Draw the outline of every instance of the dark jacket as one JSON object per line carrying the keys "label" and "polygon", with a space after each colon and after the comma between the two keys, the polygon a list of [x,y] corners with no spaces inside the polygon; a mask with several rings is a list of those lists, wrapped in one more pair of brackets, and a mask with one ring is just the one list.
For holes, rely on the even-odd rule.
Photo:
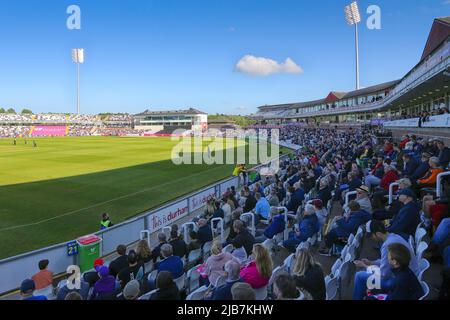
{"label": "dark jacket", "polygon": [[390,233],[394,233],[402,235],[406,239],[408,239],[410,235],[414,236],[416,229],[420,222],[420,209],[418,205],[415,201],[411,201],[411,202],[403,206],[400,210],[398,214],[394,217],[388,230]]}
{"label": "dark jacket", "polygon": [[403,269],[392,269],[394,276],[394,282],[392,290],[388,293],[387,300],[417,300],[424,295],[424,291],[419,282],[417,277],[411,269],[407,267]]}
{"label": "dark jacket", "polygon": [[298,208],[302,203],[305,198],[305,193],[303,189],[301,188],[299,189],[297,189],[292,195],[287,207],[288,211],[297,212]]}
{"label": "dark jacket", "polygon": [[187,245],[183,240],[179,239],[174,239],[169,242],[170,245],[172,245],[173,251],[173,255],[182,258],[188,253],[187,246]]}
{"label": "dark jacket", "polygon": [[198,239],[203,247],[204,244],[213,240],[212,231],[212,230],[209,224],[206,224],[198,229],[197,233],[198,237]]}
{"label": "dark jacket", "polygon": [[356,178],[352,180],[348,183],[349,187],[349,191],[355,191],[356,189],[357,188],[361,186],[362,185],[362,181],[358,178]]}
{"label": "dark jacket", "polygon": [[444,149],[440,151],[439,156],[439,162],[440,166],[444,167],[445,168],[449,165],[450,159],[450,148],[446,147]]}
{"label": "dark jacket", "polygon": [[161,261],[157,264],[156,268],[158,272],[165,271],[171,272],[172,275],[174,279],[176,279],[182,276],[184,272],[184,268],[183,263],[180,257],[171,255],[173,256],[171,256]]}
{"label": "dark jacket", "polygon": [[428,161],[426,162],[421,162],[414,172],[409,178],[413,181],[420,179],[427,173],[430,168]]}
{"label": "dark jacket", "polygon": [[224,285],[214,290],[212,296],[212,300],[224,301],[233,300],[232,296],[231,289],[234,284],[238,282],[242,282],[243,281],[239,279],[239,280],[232,282],[228,282]]}
{"label": "dark jacket", "polygon": [[159,300],[174,301],[181,300],[180,293],[175,283],[173,283],[170,287],[161,289],[159,289],[154,293],[150,296],[149,300]]}
{"label": "dark jacket", "polygon": [[254,243],[255,243],[255,239],[251,233],[246,229],[242,231],[234,238],[233,243],[237,242],[241,243],[245,250],[248,256],[250,256],[252,252]]}
{"label": "dark jacket", "polygon": [[271,224],[268,226],[264,232],[264,234],[267,238],[271,239],[276,235],[279,233],[283,232],[285,228],[285,220],[284,215],[280,214],[281,215],[276,215],[272,220]]}
{"label": "dark jacket", "polygon": [[247,198],[245,203],[244,205],[243,212],[246,213],[251,212],[255,207],[257,202],[255,198],[251,193]]}
{"label": "dark jacket", "polygon": [[345,238],[350,236],[350,234],[355,234],[360,226],[367,223],[371,218],[371,214],[363,210],[359,210],[361,211],[351,212],[349,217],[341,219],[337,221],[337,227],[335,231],[337,236]]}
{"label": "dark jacket", "polygon": [[294,279],[298,287],[303,288],[311,294],[314,300],[325,300],[326,296],[325,277],[322,268],[317,264],[310,268],[309,268],[303,276],[294,276]]}
{"label": "dark jacket", "polygon": [[319,190],[317,196],[322,202],[325,207],[327,205],[329,200],[331,200],[332,197],[330,188],[328,186],[324,188]]}
{"label": "dark jacket", "polygon": [[163,257],[161,255],[161,249],[162,245],[166,244],[168,242],[163,242],[165,243],[161,243],[156,247],[152,250],[152,259],[155,264],[158,258],[163,259]]}
{"label": "dark jacket", "polygon": [[416,170],[419,166],[419,162],[413,158],[412,159],[408,161],[405,165],[405,167],[402,173],[403,175],[408,176],[412,176]]}
{"label": "dark jacket", "polygon": [[120,256],[111,262],[109,266],[109,273],[114,277],[116,277],[119,273],[121,271],[129,266],[128,260],[128,256],[126,255],[122,255],[124,256]]}

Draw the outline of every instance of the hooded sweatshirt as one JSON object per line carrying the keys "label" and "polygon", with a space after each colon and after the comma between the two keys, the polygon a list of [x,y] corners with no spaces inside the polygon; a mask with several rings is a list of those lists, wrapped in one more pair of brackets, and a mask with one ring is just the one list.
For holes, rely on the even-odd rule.
{"label": "hooded sweatshirt", "polygon": [[205,268],[205,272],[208,276],[209,282],[213,285],[215,284],[219,277],[224,276],[225,276],[224,267],[227,262],[231,260],[236,260],[234,261],[239,262],[232,254],[225,252],[224,254],[223,252],[219,254],[211,256],[207,259]]}

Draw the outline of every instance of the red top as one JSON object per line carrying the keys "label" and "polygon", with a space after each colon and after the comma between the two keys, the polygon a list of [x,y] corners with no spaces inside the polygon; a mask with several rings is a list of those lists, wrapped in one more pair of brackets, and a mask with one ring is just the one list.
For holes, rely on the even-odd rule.
{"label": "red top", "polygon": [[394,182],[398,180],[398,175],[396,171],[394,170],[390,170],[385,174],[381,180],[380,185],[380,187],[388,191],[389,189],[389,185]]}
{"label": "red top", "polygon": [[95,235],[89,235],[87,236],[81,237],[77,239],[77,242],[81,245],[87,245],[91,244],[95,242],[101,241],[101,238]]}

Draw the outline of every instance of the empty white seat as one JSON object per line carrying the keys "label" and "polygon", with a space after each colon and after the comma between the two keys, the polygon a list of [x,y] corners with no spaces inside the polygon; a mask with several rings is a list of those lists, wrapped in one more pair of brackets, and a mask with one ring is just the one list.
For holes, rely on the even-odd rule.
{"label": "empty white seat", "polygon": [[423,228],[418,228],[416,231],[414,240],[416,245],[420,244],[427,233],[425,229]]}
{"label": "empty white seat", "polygon": [[255,291],[256,300],[261,301],[266,299],[268,295],[268,286],[264,286],[264,287],[257,289],[253,290]]}
{"label": "empty white seat", "polygon": [[200,249],[196,249],[198,250],[193,250],[189,253],[188,258],[188,264],[195,263],[199,261],[202,257],[202,250]]}
{"label": "empty white seat", "polygon": [[208,290],[208,287],[204,286],[199,288],[198,289],[191,293],[187,296],[186,300],[202,300],[202,299],[205,295]]}
{"label": "empty white seat", "polygon": [[338,295],[339,285],[339,279],[335,277],[336,278],[330,278],[332,277],[328,276],[325,278],[326,292],[326,300],[336,300]]}
{"label": "empty white seat", "polygon": [[424,292],[424,295],[418,300],[424,300],[428,297],[430,290],[428,285],[425,281],[421,281],[421,285]]}
{"label": "empty white seat", "polygon": [[150,292],[145,294],[138,298],[138,300],[149,300],[151,296],[152,295],[157,292],[157,289],[154,290]]}
{"label": "empty white seat", "polygon": [[228,245],[224,248],[223,248],[222,252],[227,253],[232,253],[234,249],[233,245],[231,244]]}
{"label": "empty white seat", "polygon": [[426,271],[430,268],[430,264],[429,261],[423,258],[419,261],[419,269],[418,280],[421,281],[423,280],[423,276]]}
{"label": "empty white seat", "polygon": [[187,289],[188,294],[198,289],[199,285],[199,281],[200,275],[198,271],[196,270],[201,266],[199,265],[198,265],[188,270],[186,277],[187,277],[186,291]]}
{"label": "empty white seat", "polygon": [[416,257],[418,262],[420,262],[422,259],[424,251],[428,248],[428,244],[427,243],[422,241],[422,242],[419,243],[416,249]]}

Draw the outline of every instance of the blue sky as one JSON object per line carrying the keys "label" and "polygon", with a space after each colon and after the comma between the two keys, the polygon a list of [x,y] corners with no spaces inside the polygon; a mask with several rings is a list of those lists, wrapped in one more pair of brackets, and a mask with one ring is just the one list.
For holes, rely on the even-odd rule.
{"label": "blue sky", "polygon": [[[0,2],[0,107],[30,108],[35,112],[74,112],[76,108],[76,69],[70,58],[70,48],[83,47],[86,51],[86,62],[82,67],[82,113],[115,112],[137,113],[146,109],[161,110],[192,106],[211,113],[246,114],[254,112],[259,105],[295,102],[323,98],[330,90],[347,91],[354,89],[354,46],[353,29],[345,23],[343,8],[350,0],[309,1],[297,0],[145,0],[16,0]],[[363,23],[360,33],[361,85],[367,86],[400,78],[418,62],[422,52],[434,18],[450,15],[450,0],[359,0],[364,23],[367,18],[366,8],[373,4],[380,6],[382,14],[382,30],[368,30]],[[281,63],[290,58],[304,73],[280,73],[267,76],[256,76],[239,72],[235,65],[246,55],[271,59]],[[73,3],[81,7],[81,30],[68,30],[66,26],[66,8]]]}

